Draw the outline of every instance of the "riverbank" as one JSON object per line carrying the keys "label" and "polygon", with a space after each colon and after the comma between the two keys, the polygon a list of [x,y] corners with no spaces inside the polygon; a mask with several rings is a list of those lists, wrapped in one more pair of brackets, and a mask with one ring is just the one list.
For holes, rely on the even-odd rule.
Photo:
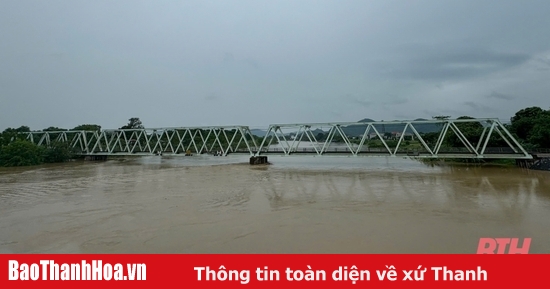
{"label": "riverbank", "polygon": [[425,164],[431,165],[452,166],[466,166],[487,167],[517,167],[515,160],[509,159],[480,160],[474,159],[428,159],[422,158],[424,159],[416,159]]}

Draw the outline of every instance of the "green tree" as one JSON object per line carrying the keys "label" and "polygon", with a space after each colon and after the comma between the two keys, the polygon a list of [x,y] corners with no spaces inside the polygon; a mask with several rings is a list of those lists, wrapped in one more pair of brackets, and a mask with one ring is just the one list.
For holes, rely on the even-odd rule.
{"label": "green tree", "polygon": [[29,127],[27,126],[21,126],[15,130],[18,132],[29,132],[31,131]]}
{"label": "green tree", "polygon": [[21,126],[18,128],[8,128],[3,131],[0,135],[0,147],[3,145],[7,145],[13,141],[18,139],[22,140],[25,139],[26,135],[20,133],[30,132],[31,131],[29,127],[27,126]]}
{"label": "green tree", "polygon": [[100,125],[92,124],[84,124],[77,126],[71,130],[93,131],[99,131],[101,130],[101,126]]}
{"label": "green tree", "polygon": [[67,129],[65,129],[57,127],[50,126],[50,127],[44,129],[41,131],[67,131]]}
{"label": "green tree", "polygon": [[438,139],[441,132],[431,132],[427,133],[422,133],[421,136],[422,138],[426,143],[429,147],[434,148],[435,145]]}
{"label": "green tree", "polygon": [[528,138],[528,142],[538,148],[550,148],[550,116],[544,115],[535,121],[535,124],[532,129]]}
{"label": "green tree", "polygon": [[145,127],[142,124],[142,123],[139,118],[135,117],[129,119],[129,123],[128,124],[121,127],[120,129],[141,129]]}
{"label": "green tree", "polygon": [[437,120],[446,120],[450,119],[451,116],[445,116],[442,115],[438,116],[433,116],[432,119]]}
{"label": "green tree", "polygon": [[44,148],[36,145],[28,141],[20,140],[15,140],[9,144],[2,147],[0,151],[0,166],[22,166],[37,165],[43,163],[44,157]]}
{"label": "green tree", "polygon": [[542,148],[550,148],[550,110],[544,110],[539,107],[529,107],[519,110],[511,119],[511,123],[509,127],[510,131],[514,134],[529,147]]}
{"label": "green tree", "polygon": [[55,163],[68,161],[74,157],[73,152],[70,147],[68,142],[52,142],[49,147],[44,150],[44,162],[49,163]]}
{"label": "green tree", "polygon": [[[481,136],[483,129],[482,123],[476,122],[456,122],[455,125],[464,136],[469,142],[471,144],[475,147]],[[451,133],[447,132],[446,143],[451,147],[464,147],[464,145],[455,133]],[[475,119],[475,118],[468,116],[461,116],[456,119]]]}
{"label": "green tree", "polygon": [[324,141],[325,139],[325,134],[321,132],[317,133],[316,137],[317,141]]}

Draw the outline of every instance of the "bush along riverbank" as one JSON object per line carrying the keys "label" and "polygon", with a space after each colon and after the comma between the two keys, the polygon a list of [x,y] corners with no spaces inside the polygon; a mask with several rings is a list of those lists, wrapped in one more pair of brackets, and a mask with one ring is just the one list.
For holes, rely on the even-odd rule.
{"label": "bush along riverbank", "polygon": [[56,163],[68,161],[74,158],[74,155],[67,143],[61,142],[52,142],[49,147],[45,147],[39,146],[31,142],[24,140],[16,140],[6,145],[0,146],[0,166],[4,167],[25,166],[38,165],[46,163]]}

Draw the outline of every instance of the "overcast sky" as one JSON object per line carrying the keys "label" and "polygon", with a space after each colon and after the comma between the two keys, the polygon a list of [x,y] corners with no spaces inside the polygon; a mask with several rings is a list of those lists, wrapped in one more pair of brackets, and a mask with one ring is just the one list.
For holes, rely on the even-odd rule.
{"label": "overcast sky", "polygon": [[117,128],[127,123],[129,117],[140,117],[146,127],[159,127],[238,124],[255,127],[276,123],[356,121],[365,118],[380,120],[430,118],[435,115],[497,117],[506,122],[518,109],[530,106],[550,107],[550,1],[499,0],[353,1],[277,1],[242,0],[236,1],[120,1],[56,1],[0,0],[0,129],[25,125],[37,130],[52,126],[69,128],[86,123],[100,124],[105,128]]}

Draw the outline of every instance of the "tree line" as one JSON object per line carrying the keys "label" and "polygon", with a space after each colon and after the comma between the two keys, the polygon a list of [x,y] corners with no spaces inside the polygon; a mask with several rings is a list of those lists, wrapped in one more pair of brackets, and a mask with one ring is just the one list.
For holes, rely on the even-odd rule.
{"label": "tree line", "polygon": [[[529,107],[517,111],[511,119],[509,124],[503,124],[506,128],[519,142],[526,150],[534,150],[543,148],[547,149],[550,148],[550,110],[545,110],[539,107]],[[482,135],[483,127],[480,123],[474,122],[467,122],[465,123],[456,123],[457,126],[469,141],[476,143]],[[492,142],[491,146],[507,146],[503,139],[498,135],[493,134]],[[458,146],[461,142],[456,135],[450,135],[446,141],[448,145],[454,146]],[[428,137],[434,142],[438,135],[433,134]],[[442,119],[449,118],[449,116],[437,116],[433,119]],[[466,116],[462,116],[457,119],[473,119],[472,117]]]}

